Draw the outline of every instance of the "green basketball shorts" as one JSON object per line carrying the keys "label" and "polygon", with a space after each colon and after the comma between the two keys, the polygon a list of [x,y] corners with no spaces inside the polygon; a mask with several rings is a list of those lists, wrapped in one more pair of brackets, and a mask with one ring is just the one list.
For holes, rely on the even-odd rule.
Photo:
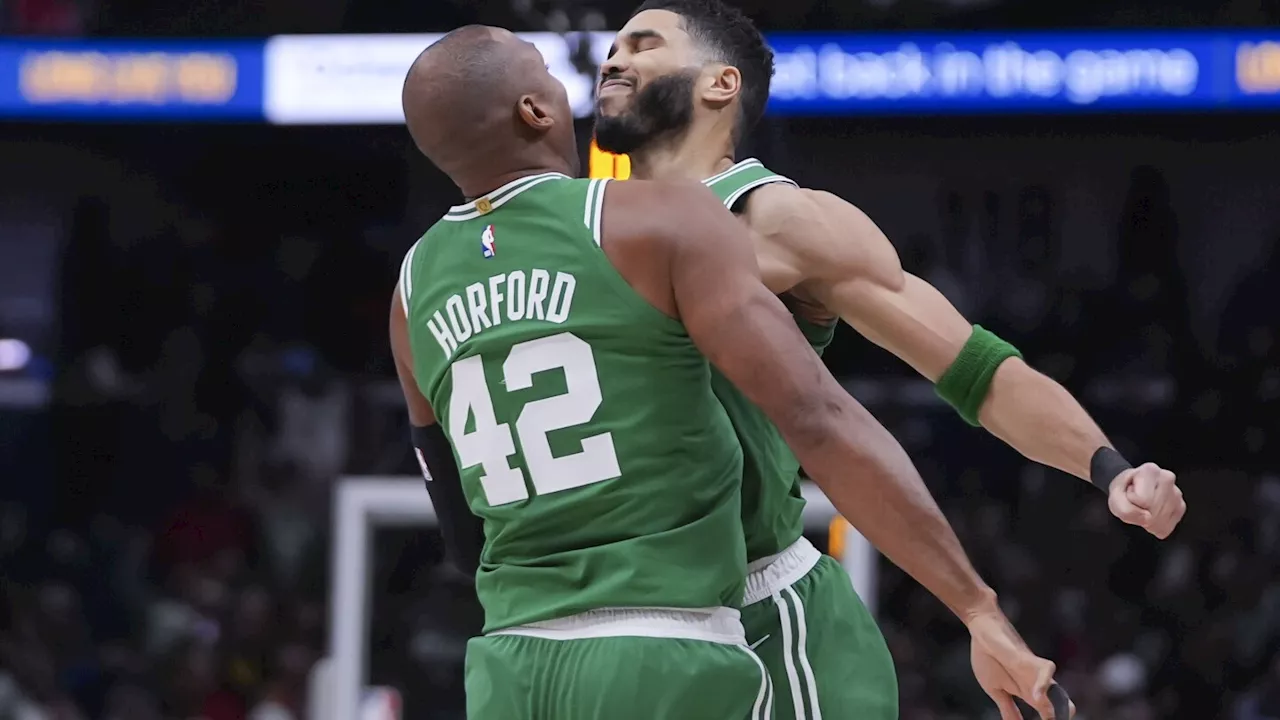
{"label": "green basketball shorts", "polygon": [[738,611],[726,608],[713,611],[689,611],[646,609],[602,609],[562,619],[505,630],[469,641],[466,655],[465,682],[468,720],[771,720],[769,677],[760,660],[746,646]]}
{"label": "green basketball shorts", "polygon": [[775,694],[775,719],[780,720],[845,720],[896,720],[898,716],[898,685],[893,661],[876,621],[854,591],[849,576],[837,561],[820,553],[804,538],[749,576],[742,618],[748,642],[768,668]]}

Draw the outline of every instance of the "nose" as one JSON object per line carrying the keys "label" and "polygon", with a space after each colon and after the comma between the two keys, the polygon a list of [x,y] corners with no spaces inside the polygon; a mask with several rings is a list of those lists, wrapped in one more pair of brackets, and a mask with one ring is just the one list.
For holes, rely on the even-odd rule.
{"label": "nose", "polygon": [[609,56],[600,67],[600,80],[602,81],[610,76],[622,73],[626,69],[625,54],[620,51],[616,51]]}

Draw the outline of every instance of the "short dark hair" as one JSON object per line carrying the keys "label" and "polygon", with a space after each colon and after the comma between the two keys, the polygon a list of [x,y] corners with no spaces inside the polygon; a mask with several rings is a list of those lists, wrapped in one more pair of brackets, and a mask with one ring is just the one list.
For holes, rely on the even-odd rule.
{"label": "short dark hair", "polygon": [[768,100],[771,81],[774,72],[773,53],[760,32],[742,11],[720,0],[647,0],[632,15],[648,10],[666,10],[682,17],[685,31],[715,60],[737,68],[741,74],[743,85],[740,97],[740,111],[735,128],[735,142],[739,142],[757,123],[763,115]]}
{"label": "short dark hair", "polygon": [[456,157],[474,158],[476,151],[474,142],[489,132],[496,109],[513,105],[524,87],[517,83],[526,76],[510,71],[515,46],[495,39],[493,27],[470,25],[456,29],[422,51],[407,73],[402,90],[402,105],[408,130],[418,148],[435,164],[447,173],[452,171]]}

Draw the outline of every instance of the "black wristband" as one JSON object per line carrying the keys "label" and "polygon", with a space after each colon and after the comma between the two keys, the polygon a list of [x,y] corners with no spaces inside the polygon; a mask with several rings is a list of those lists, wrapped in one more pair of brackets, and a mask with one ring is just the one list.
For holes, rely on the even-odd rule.
{"label": "black wristband", "polygon": [[411,426],[412,440],[426,477],[426,487],[433,504],[447,559],[457,568],[467,574],[474,574],[479,565],[484,543],[483,521],[471,512],[465,496],[452,448],[442,428],[437,424],[425,427]]}
{"label": "black wristband", "polygon": [[1110,483],[1121,473],[1133,467],[1119,452],[1110,447],[1102,446],[1093,454],[1090,465],[1090,482],[1104,492],[1109,490]]}

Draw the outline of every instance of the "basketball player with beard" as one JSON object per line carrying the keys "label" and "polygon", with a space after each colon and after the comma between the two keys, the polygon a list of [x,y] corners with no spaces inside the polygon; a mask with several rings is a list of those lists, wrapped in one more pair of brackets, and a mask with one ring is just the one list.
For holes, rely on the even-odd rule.
{"label": "basketball player with beard", "polygon": [[[747,18],[719,0],[653,0],[642,5],[621,31],[600,73],[595,135],[602,150],[629,155],[634,178],[703,181],[751,230],[765,285],[784,299],[810,345],[821,354],[840,318],[935,382],[937,391],[968,423],[984,427],[1029,458],[1092,482],[1107,493],[1113,515],[1164,539],[1174,530],[1187,508],[1172,473],[1148,463],[1134,469],[1112,447],[1104,434],[1067,390],[1027,365],[1012,345],[964,319],[934,287],[903,271],[894,246],[864,213],[833,194],[804,189],[753,159],[736,160],[735,147],[763,114],[773,70],[772,52]],[[773,674],[778,718],[897,718],[897,687],[892,660],[875,623],[836,561],[817,552],[802,536],[799,463],[759,409],[718,376],[713,384],[737,431],[746,456],[743,499],[749,570],[743,616],[748,638]],[[976,677],[1007,720],[1020,718],[1008,687],[991,667],[974,655]],[[868,527],[873,508],[845,516],[858,528]],[[879,547],[877,536],[863,532]]]}
{"label": "basketball player with beard", "polygon": [[412,425],[412,433],[448,552],[477,568],[476,590],[485,612],[484,635],[469,641],[466,661],[467,715],[474,720],[766,720],[773,717],[771,676],[747,647],[738,607],[748,589],[742,512],[743,456],[740,437],[711,386],[710,362],[768,413],[837,508],[853,517],[860,507],[875,507],[862,528],[972,629],[975,662],[1001,678],[1003,688],[1034,701],[1050,693],[1054,664],[1035,656],[1005,617],[900,445],[834,381],[808,347],[782,303],[763,284],[745,231],[709,189],[694,183],[573,179],[580,165],[566,89],[550,75],[535,47],[503,29],[470,25],[454,31],[420,54],[406,77],[401,101],[414,144],[459,187],[464,197],[407,251],[390,309],[389,334]]}

